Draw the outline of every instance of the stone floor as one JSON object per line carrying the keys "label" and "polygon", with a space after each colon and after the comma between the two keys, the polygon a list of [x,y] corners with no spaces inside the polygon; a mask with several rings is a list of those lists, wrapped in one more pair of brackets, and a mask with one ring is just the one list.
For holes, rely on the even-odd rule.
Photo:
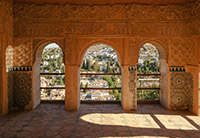
{"label": "stone floor", "polygon": [[129,112],[123,111],[121,106],[118,104],[82,104],[79,110],[75,112],[68,112],[64,110],[64,105],[46,104],[42,104],[34,110],[28,111],[14,111],[3,117],[0,117],[0,138],[18,137],[35,138],[33,137],[46,138],[53,137],[70,138],[78,138],[76,137],[85,138],[107,138],[113,137],[117,138],[144,137],[159,137],[163,138],[168,137],[183,137],[200,138],[200,117],[196,116],[189,112],[183,112],[169,111],[165,109],[159,105],[138,105],[138,110]]}

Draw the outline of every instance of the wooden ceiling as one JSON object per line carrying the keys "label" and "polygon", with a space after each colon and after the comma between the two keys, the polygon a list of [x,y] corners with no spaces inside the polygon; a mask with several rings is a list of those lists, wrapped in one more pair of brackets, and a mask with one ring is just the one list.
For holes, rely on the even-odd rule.
{"label": "wooden ceiling", "polygon": [[21,2],[23,3],[27,3],[44,4],[67,4],[65,3],[74,4],[92,4],[90,5],[97,4],[107,4],[124,3],[131,3],[148,4],[155,4],[153,5],[162,4],[170,4],[174,3],[178,4],[191,2],[195,2],[197,0],[14,0],[15,3]]}

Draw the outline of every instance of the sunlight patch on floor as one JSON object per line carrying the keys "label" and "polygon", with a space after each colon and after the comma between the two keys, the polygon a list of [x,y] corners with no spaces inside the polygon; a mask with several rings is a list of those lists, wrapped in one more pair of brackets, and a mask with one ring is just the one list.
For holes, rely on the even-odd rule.
{"label": "sunlight patch on floor", "polygon": [[124,113],[116,114],[108,114],[98,113],[94,113],[92,114],[88,114],[81,117],[82,120],[95,124],[106,125],[124,126],[132,127],[143,128],[160,128],[159,126],[153,119],[150,115],[146,114],[128,114]]}
{"label": "sunlight patch on floor", "polygon": [[185,116],[187,117],[199,126],[200,126],[200,116]]}
{"label": "sunlight patch on floor", "polygon": [[199,130],[196,128],[185,119],[182,116],[178,115],[155,115],[164,126],[168,129],[172,129],[187,130]]}

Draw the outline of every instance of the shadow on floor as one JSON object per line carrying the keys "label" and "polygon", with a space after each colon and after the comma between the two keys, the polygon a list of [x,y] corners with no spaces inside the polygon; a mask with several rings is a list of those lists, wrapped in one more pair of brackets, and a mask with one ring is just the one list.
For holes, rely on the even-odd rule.
{"label": "shadow on floor", "polygon": [[150,105],[138,105],[138,111],[123,111],[123,110],[120,104],[81,104],[80,109],[77,111],[70,112],[64,110],[64,104],[40,104],[36,109],[29,111],[14,111],[3,117],[0,117],[0,137],[6,137],[4,138],[13,137],[59,137],[74,138],[78,137],[83,138],[116,137],[146,137],[144,136],[153,137],[189,137],[200,138],[200,118],[187,111],[171,111],[167,110],[160,105],[156,104]]}

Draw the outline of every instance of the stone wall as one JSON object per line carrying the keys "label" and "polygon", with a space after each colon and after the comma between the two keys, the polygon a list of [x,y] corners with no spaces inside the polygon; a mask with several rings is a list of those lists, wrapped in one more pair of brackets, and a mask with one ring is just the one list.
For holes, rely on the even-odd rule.
{"label": "stone wall", "polygon": [[[175,73],[168,72],[168,67],[173,66],[184,66],[189,65],[194,66],[198,66],[199,62],[197,57],[200,56],[198,52],[199,48],[196,37],[200,35],[200,1],[198,0],[197,2],[182,4],[152,5],[134,4],[118,4],[96,5],[84,5],[62,4],[32,4],[14,3],[13,8],[14,18],[14,46],[14,59],[13,64],[18,67],[25,66],[33,66],[37,58],[37,51],[41,52],[42,48],[49,43],[57,43],[63,49],[65,57],[66,72],[74,72],[76,77],[79,77],[78,72],[84,52],[86,51],[88,47],[95,43],[100,42],[106,43],[115,49],[119,57],[122,68],[124,68],[123,81],[124,85],[123,100],[123,107],[128,110],[132,109],[136,109],[135,105],[136,97],[132,91],[137,86],[131,83],[133,79],[129,74],[134,74],[128,70],[130,64],[132,66],[137,66],[139,51],[143,44],[147,43],[151,43],[157,47],[164,66],[161,69],[161,73],[165,75],[162,79],[162,89],[164,93],[161,97],[162,103],[166,108],[170,108],[170,106],[177,109],[181,109],[183,107],[174,105],[173,95],[176,94],[176,90],[170,88],[173,88],[170,81]],[[77,109],[79,100],[78,97],[78,78],[73,78],[74,76],[66,74],[66,83],[74,87],[66,87],[66,101],[66,108],[71,109]],[[12,37],[12,23],[12,18],[11,9],[5,7],[13,7],[10,5],[5,5],[6,2],[3,1],[3,14],[0,13],[0,17],[6,18],[7,22],[2,24],[6,24],[6,34],[9,42]],[[185,80],[190,79],[192,75],[185,75]],[[29,84],[32,84],[31,79],[27,80]],[[30,103],[34,103],[33,99],[29,99]],[[193,79],[195,86],[196,84],[197,79]],[[15,77],[20,78],[19,72]],[[0,33],[1,31],[1,21],[0,19]],[[39,87],[33,85],[33,89]],[[129,96],[131,92],[133,96]],[[126,85],[130,83],[130,86]],[[34,108],[36,105],[32,105]],[[0,38],[1,41],[2,34]]]}
{"label": "stone wall", "polygon": [[0,55],[1,53],[0,60],[0,114],[6,114],[8,110],[8,99],[7,88],[8,90],[7,82],[7,78],[6,59],[6,50],[8,46],[13,46],[13,5],[11,1],[9,0],[1,0],[0,3],[0,41]]}

